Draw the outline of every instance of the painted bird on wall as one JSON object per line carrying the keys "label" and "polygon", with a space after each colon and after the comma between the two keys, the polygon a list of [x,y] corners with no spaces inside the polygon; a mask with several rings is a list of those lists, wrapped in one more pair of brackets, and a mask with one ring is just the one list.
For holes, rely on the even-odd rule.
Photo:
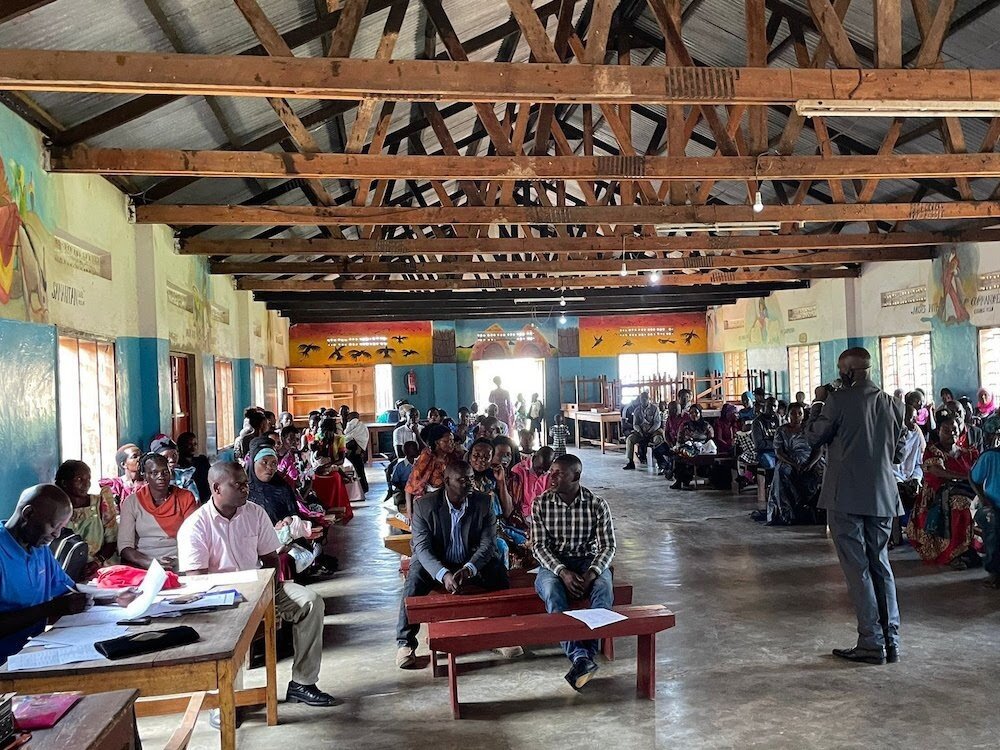
{"label": "painted bird on wall", "polygon": [[694,339],[700,339],[700,335],[693,331],[689,331],[682,334],[682,338],[684,339],[686,345],[690,346]]}
{"label": "painted bird on wall", "polygon": [[595,336],[594,338],[594,342],[592,346],[592,349],[597,347],[601,344],[603,343],[604,339],[603,337]]}
{"label": "painted bird on wall", "polygon": [[419,353],[417,350],[408,349],[404,349],[402,352],[404,358],[416,355]]}
{"label": "painted bird on wall", "polygon": [[365,350],[352,349],[348,353],[351,358],[356,361],[362,358],[367,359],[372,359],[372,354]]}
{"label": "painted bird on wall", "polygon": [[318,345],[310,343],[304,343],[298,345],[298,350],[301,356],[307,359],[313,352],[318,351],[321,347]]}
{"label": "painted bird on wall", "polygon": [[676,341],[672,339],[662,339],[662,338],[657,341],[661,344],[676,344]]}
{"label": "painted bird on wall", "polygon": [[628,340],[627,340],[621,345],[624,347],[630,347],[634,345],[632,341]]}
{"label": "painted bird on wall", "polygon": [[392,339],[398,343],[402,344],[408,337],[409,336],[393,336]]}
{"label": "painted bird on wall", "polygon": [[342,352],[346,345],[341,345],[334,348],[334,349],[328,357],[328,359],[334,359],[338,361],[342,360],[344,358]]}
{"label": "painted bird on wall", "polygon": [[396,349],[387,346],[377,349],[376,351],[382,358],[386,359],[390,359],[396,351]]}

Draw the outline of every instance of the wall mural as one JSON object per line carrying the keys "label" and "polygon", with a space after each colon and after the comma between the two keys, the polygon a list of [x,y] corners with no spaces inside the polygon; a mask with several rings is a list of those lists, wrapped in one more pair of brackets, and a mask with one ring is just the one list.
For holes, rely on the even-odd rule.
{"label": "wall mural", "polygon": [[39,203],[35,179],[31,172],[13,158],[7,160],[6,166],[0,154],[0,303],[4,316],[34,322],[44,323],[49,321],[49,297],[46,273],[46,255],[54,239],[35,208]]}
{"label": "wall mural", "polygon": [[557,354],[558,333],[556,324],[552,321],[542,321],[507,320],[487,325],[484,329],[484,322],[472,321],[456,321],[456,343],[457,361],[461,363],[480,360],[518,358],[547,358]]}
{"label": "wall mural", "polygon": [[972,304],[978,293],[979,252],[975,245],[958,245],[942,248],[940,255],[933,260],[929,286],[931,308],[938,321],[946,325],[962,324],[970,321]]}
{"label": "wall mural", "polygon": [[291,326],[289,333],[289,367],[323,367],[389,364],[403,366],[432,364],[433,337],[430,322],[393,322],[386,324],[364,323],[316,324],[300,324]]}
{"label": "wall mural", "polygon": [[746,305],[745,331],[747,332],[747,343],[752,346],[784,345],[783,326],[783,315],[781,307],[777,300],[772,297],[749,300]]}
{"label": "wall mural", "polygon": [[675,352],[679,354],[700,354],[708,351],[708,337],[705,315],[698,313],[656,314],[637,316],[620,315],[583,317],[579,318],[579,352],[582,357],[613,357],[625,353]]}

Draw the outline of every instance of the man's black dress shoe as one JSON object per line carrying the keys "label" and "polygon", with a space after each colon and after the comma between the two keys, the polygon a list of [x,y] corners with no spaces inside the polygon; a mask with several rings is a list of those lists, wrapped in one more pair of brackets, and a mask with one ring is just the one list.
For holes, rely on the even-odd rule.
{"label": "man's black dress shoe", "polygon": [[291,703],[302,703],[310,706],[327,707],[338,705],[339,701],[332,696],[318,689],[317,685],[303,685],[290,680],[288,686],[286,696],[286,702]]}
{"label": "man's black dress shoe", "polygon": [[897,663],[899,660],[899,650],[898,646],[886,646],[886,663]]}
{"label": "man's black dress shoe", "polygon": [[832,653],[834,656],[855,662],[877,665],[884,665],[886,662],[886,655],[885,650],[881,648],[875,649],[864,649],[855,647],[848,649],[833,649]]}
{"label": "man's black dress shoe", "polygon": [[573,662],[571,669],[565,676],[566,680],[574,690],[579,691],[588,683],[598,669],[598,665],[591,659],[587,658],[579,658]]}

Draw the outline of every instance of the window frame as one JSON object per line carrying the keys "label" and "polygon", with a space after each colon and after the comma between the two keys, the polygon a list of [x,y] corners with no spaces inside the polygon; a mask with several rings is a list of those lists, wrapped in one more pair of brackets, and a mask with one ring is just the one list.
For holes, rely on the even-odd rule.
{"label": "window frame", "polygon": [[[648,379],[656,375],[668,376],[674,380],[679,379],[679,355],[674,352],[654,352],[652,353],[631,353],[619,354],[617,362],[622,403],[627,404],[639,396],[640,388],[637,384],[644,378]],[[622,374],[624,369],[623,364],[630,358],[635,358],[635,377],[628,381]],[[656,362],[655,371],[651,372],[643,371],[641,365],[644,360],[649,363],[648,357],[654,357]],[[662,357],[673,358],[673,372],[668,368],[664,369]],[[627,385],[631,382],[637,385]]]}
{"label": "window frame", "polygon": [[[727,401],[731,400],[738,401],[746,387],[746,383],[739,379],[746,377],[749,370],[748,359],[748,353],[746,349],[723,352],[723,373],[725,380],[725,390],[724,397]],[[735,364],[742,364],[742,367],[733,367],[733,359],[739,359]]]}
{"label": "window frame", "polygon": [[[822,384],[822,373],[821,348],[819,343],[788,345],[786,354],[789,377],[789,399],[794,399],[795,393],[802,390],[806,395],[807,399],[811,400],[816,388]],[[793,369],[792,357],[794,349],[797,354],[805,350],[809,372],[804,385],[801,380],[801,373],[802,365],[800,359],[797,367]],[[815,353],[815,362],[812,361]]]}
{"label": "window frame", "polygon": [[232,360],[215,356],[213,368],[216,416],[216,436],[217,452],[234,445],[236,437],[236,424],[234,397],[234,370]]}
{"label": "window frame", "polygon": [[[1000,390],[1000,326],[988,326],[977,329],[977,352],[980,381],[980,387],[987,389],[992,394],[997,394]],[[996,337],[997,357],[988,359],[984,355],[984,349],[983,344],[984,334],[988,335],[992,334]]]}
{"label": "window frame", "polygon": [[[56,344],[57,374],[58,436],[61,461],[72,459],[85,461],[91,469],[94,488],[101,477],[117,475],[115,456],[119,442],[117,370],[117,352],[114,340],[59,327]],[[81,361],[82,344],[92,351],[91,364],[88,374],[83,371]],[[96,423],[96,431],[85,429],[85,418]],[[85,395],[83,381],[86,373],[91,381]],[[70,341],[74,350],[71,364]]]}
{"label": "window frame", "polygon": [[[880,372],[883,390],[892,394],[898,387],[906,393],[918,388],[924,391],[929,400],[934,398],[933,383],[933,350],[930,332],[918,332],[892,335],[880,336],[879,341]],[[910,338],[911,342],[915,339],[926,339],[926,379],[922,383],[923,378],[917,370],[918,363],[914,363],[913,383],[902,384],[898,375],[892,380],[887,375],[887,365],[886,342],[897,341]],[[899,358],[894,352],[894,360]],[[898,369],[894,361],[893,366]],[[898,342],[896,346],[898,350]]]}

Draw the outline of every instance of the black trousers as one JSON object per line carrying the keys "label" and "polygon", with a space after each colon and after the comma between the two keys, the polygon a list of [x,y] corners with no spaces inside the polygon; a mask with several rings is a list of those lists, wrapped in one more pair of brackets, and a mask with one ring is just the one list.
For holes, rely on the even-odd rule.
{"label": "black trousers", "polygon": [[367,455],[365,451],[361,448],[355,440],[349,440],[346,445],[346,457],[355,470],[363,492],[367,493],[369,489],[369,485],[365,473],[365,467]]}
{"label": "black trousers", "polygon": [[[412,596],[424,596],[432,592],[438,584],[432,573],[425,570],[414,556],[410,562],[410,566],[401,597],[397,629],[397,645],[417,648],[417,634],[419,630],[419,624],[410,624],[407,618],[405,603],[406,598]],[[509,588],[509,581],[507,571],[498,557],[494,557],[468,582],[472,585],[489,591],[500,590]],[[462,566],[448,566],[453,572]]]}

